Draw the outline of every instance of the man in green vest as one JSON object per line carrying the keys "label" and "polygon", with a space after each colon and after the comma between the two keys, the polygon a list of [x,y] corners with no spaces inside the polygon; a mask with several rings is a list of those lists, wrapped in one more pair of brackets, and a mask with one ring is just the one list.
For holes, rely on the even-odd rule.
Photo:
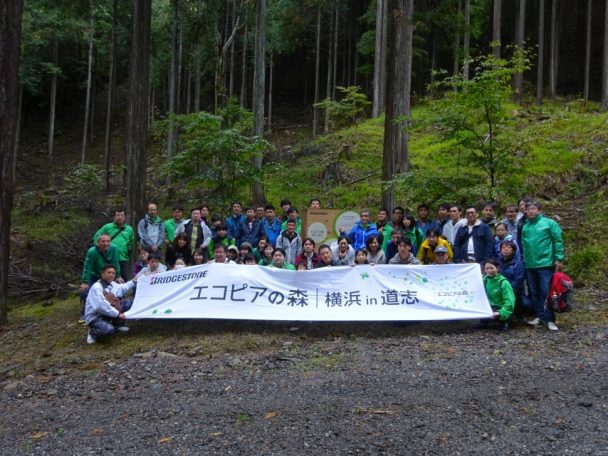
{"label": "man in green vest", "polygon": [[93,242],[95,245],[102,234],[106,234],[110,236],[111,244],[118,249],[121,275],[123,279],[128,280],[130,273],[130,254],[132,249],[135,244],[135,238],[134,231],[130,225],[126,224],[126,217],[124,209],[116,209],[114,213],[114,221],[104,225],[93,235]]}

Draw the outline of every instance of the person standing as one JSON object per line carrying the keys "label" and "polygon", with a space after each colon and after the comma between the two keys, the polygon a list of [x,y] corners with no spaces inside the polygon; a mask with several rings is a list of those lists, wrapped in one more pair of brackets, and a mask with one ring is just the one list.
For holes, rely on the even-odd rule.
{"label": "person standing", "polygon": [[172,218],[167,220],[164,222],[165,236],[165,241],[169,244],[173,242],[177,229],[184,223],[183,216],[183,208],[180,206],[175,206],[172,211]]}
{"label": "person standing", "polygon": [[156,204],[150,203],[147,207],[147,212],[142,220],[138,224],[138,233],[140,245],[145,248],[150,252],[159,254],[163,244],[165,236],[165,232],[163,223],[161,219],[158,215],[158,210]]}
{"label": "person standing", "polygon": [[122,278],[127,280],[130,272],[130,254],[132,249],[135,244],[135,238],[134,231],[130,225],[126,224],[126,217],[125,210],[121,208],[114,211],[114,221],[104,225],[93,235],[93,242],[95,245],[102,234],[106,234],[110,236],[111,244],[117,248],[119,255],[120,270]]}
{"label": "person standing", "polygon": [[194,251],[200,248],[205,252],[212,238],[211,230],[207,226],[201,218],[201,212],[199,208],[193,208],[191,211],[191,217],[189,221],[180,226],[176,232],[176,234],[184,232],[183,233],[187,234],[190,241],[190,247],[192,251]]}
{"label": "person standing", "polygon": [[450,220],[443,225],[442,231],[442,235],[453,247],[456,236],[457,231],[463,226],[467,224],[466,219],[462,219],[462,209],[460,205],[454,204],[449,207],[449,214]]}
{"label": "person standing", "polygon": [[526,205],[526,221],[522,227],[521,234],[524,265],[525,265],[527,282],[530,292],[530,297],[535,313],[535,318],[527,323],[533,326],[537,326],[542,323],[546,325],[549,330],[554,331],[558,330],[555,321],[555,316],[553,310],[546,306],[546,300],[548,296],[552,277],[554,271],[561,271],[563,267],[564,251],[561,226],[556,222],[540,213],[541,206],[538,200],[531,200]]}
{"label": "person standing", "polygon": [[489,226],[479,220],[477,211],[474,206],[467,206],[465,213],[467,224],[459,229],[456,234],[454,245],[454,263],[478,263],[482,265],[488,260],[494,258],[494,245],[493,236]]}

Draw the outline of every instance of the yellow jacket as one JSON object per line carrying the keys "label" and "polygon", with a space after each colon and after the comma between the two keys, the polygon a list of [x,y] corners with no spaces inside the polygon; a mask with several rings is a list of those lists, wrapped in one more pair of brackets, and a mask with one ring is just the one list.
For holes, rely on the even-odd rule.
{"label": "yellow jacket", "polygon": [[451,246],[449,242],[442,238],[438,238],[438,242],[435,247],[431,247],[429,243],[428,239],[424,240],[421,245],[418,252],[417,256],[422,264],[433,264],[435,260],[434,248],[441,246],[447,248],[448,252],[448,262],[452,262],[453,258],[453,251]]}

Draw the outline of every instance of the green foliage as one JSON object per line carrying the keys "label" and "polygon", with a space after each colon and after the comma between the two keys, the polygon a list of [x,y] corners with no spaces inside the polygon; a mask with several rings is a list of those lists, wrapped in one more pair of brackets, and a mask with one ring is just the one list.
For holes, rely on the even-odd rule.
{"label": "green foliage", "polygon": [[365,111],[371,104],[368,100],[366,95],[361,92],[361,88],[357,86],[343,87],[338,86],[337,88],[341,95],[339,100],[326,99],[314,105],[329,113],[330,121],[332,128],[339,127],[344,127],[350,125],[356,125],[361,118]]}
{"label": "green foliage", "polygon": [[507,104],[512,94],[511,79],[514,74],[528,68],[528,58],[524,50],[517,50],[511,60],[495,59],[491,56],[483,56],[473,61],[474,75],[467,81],[460,75],[449,77],[437,83],[437,88],[445,90],[444,97],[432,103],[432,108],[426,121],[430,124],[435,124],[440,131],[442,139],[452,141],[453,146],[449,148],[448,153],[457,155],[466,167],[482,170],[486,176],[490,191],[494,192],[501,176],[506,176],[514,160],[515,152],[525,147],[525,142],[522,137],[511,133],[514,119],[509,110]]}
{"label": "green foliage", "polygon": [[[164,174],[170,176],[173,182],[180,182],[186,197],[194,192],[204,192],[209,203],[215,207],[226,207],[232,198],[246,198],[251,185],[260,178],[258,170],[252,164],[253,158],[271,147],[268,142],[261,138],[244,134],[251,127],[251,114],[231,101],[221,112],[222,116],[205,112],[174,116],[172,120],[179,134],[180,149],[164,167]],[[155,133],[161,137],[165,137],[169,119],[155,124]]]}
{"label": "green foliage", "polygon": [[100,193],[102,189],[104,172],[100,166],[95,164],[78,164],[72,171],[68,173],[64,179],[64,185],[67,190],[76,194],[83,195],[95,195]]}
{"label": "green foliage", "polygon": [[601,276],[606,277],[603,270],[604,258],[604,254],[597,245],[588,245],[581,248],[574,249],[567,260],[565,271],[568,274],[574,279],[587,281],[596,279]]}

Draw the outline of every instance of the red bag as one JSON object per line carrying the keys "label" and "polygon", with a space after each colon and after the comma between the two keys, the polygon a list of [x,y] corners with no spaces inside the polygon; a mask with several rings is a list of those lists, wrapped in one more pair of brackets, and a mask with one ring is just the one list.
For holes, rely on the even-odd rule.
{"label": "red bag", "polygon": [[550,286],[549,294],[547,298],[547,307],[555,312],[564,312],[571,311],[573,307],[572,298],[574,288],[573,286],[572,279],[563,272],[555,272],[552,278]]}

